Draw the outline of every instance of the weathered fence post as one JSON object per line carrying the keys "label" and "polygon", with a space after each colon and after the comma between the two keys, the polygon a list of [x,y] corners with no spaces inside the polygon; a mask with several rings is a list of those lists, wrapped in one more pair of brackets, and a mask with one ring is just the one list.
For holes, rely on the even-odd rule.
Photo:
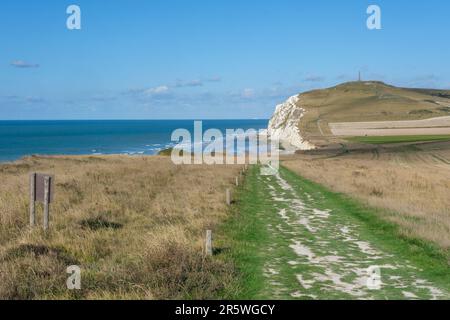
{"label": "weathered fence post", "polygon": [[213,252],[212,245],[212,232],[211,230],[207,230],[206,233],[206,238],[205,251],[207,256],[212,256]]}
{"label": "weathered fence post", "polygon": [[30,173],[30,211],[29,213],[30,227],[34,227],[36,224],[36,202],[43,203],[44,210],[43,219],[43,227],[46,232],[49,228],[50,214],[50,204],[53,200],[53,183],[54,181],[53,176],[45,174],[35,173]]}
{"label": "weathered fence post", "polygon": [[49,227],[49,216],[50,196],[50,179],[52,179],[48,176],[47,175],[44,179],[44,223],[43,221],[44,230],[47,231]]}
{"label": "weathered fence post", "polygon": [[229,207],[231,204],[231,196],[230,189],[226,189],[226,203]]}
{"label": "weathered fence post", "polygon": [[35,226],[35,203],[36,179],[36,173],[32,173],[31,175],[30,173],[30,218],[29,216],[30,225],[31,227]]}

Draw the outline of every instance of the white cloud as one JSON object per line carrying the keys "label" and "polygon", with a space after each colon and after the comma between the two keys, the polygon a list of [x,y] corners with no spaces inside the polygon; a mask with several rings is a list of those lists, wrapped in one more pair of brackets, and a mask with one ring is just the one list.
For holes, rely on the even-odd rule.
{"label": "white cloud", "polygon": [[44,99],[40,97],[28,97],[24,100],[28,103],[41,103],[45,102],[45,99]]}
{"label": "white cloud", "polygon": [[246,99],[253,98],[255,96],[255,92],[254,89],[248,88],[247,88],[243,90],[241,95],[242,95],[243,98],[248,98]]}
{"label": "white cloud", "polygon": [[208,82],[219,82],[223,79],[219,76],[213,76],[215,77],[211,77],[205,80]]}
{"label": "white cloud", "polygon": [[178,88],[187,87],[196,87],[203,86],[203,82],[200,80],[196,80],[184,81],[178,80],[174,87]]}
{"label": "white cloud", "polygon": [[10,65],[17,68],[38,68],[39,66],[39,64],[34,64],[28,63],[22,60],[14,60],[16,61],[12,61]]}
{"label": "white cloud", "polygon": [[164,85],[160,86],[147,89],[143,92],[147,95],[161,95],[168,94],[170,90],[168,86]]}

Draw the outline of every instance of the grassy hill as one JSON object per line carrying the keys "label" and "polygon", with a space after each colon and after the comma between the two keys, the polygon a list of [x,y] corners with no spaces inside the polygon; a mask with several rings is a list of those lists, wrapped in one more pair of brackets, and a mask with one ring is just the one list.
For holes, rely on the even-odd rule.
{"label": "grassy hill", "polygon": [[366,82],[348,82],[330,88],[306,92],[301,95],[300,104],[307,112],[299,125],[303,136],[307,139],[318,145],[338,140],[332,136],[327,123],[337,122],[372,121],[415,120],[450,115],[450,90],[416,89],[400,88],[376,81],[368,81]]}

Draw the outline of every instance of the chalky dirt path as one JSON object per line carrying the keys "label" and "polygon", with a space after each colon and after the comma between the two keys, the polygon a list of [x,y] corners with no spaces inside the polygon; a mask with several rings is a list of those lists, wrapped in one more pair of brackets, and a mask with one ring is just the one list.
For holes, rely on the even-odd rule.
{"label": "chalky dirt path", "polygon": [[268,282],[265,295],[278,299],[436,299],[449,299],[450,295],[445,289],[423,277],[423,272],[409,261],[389,252],[384,252],[372,242],[369,235],[363,235],[361,222],[347,214],[343,214],[346,208],[328,208],[324,193],[307,187],[303,188],[300,178],[297,182],[293,174],[282,168],[279,174],[272,176],[258,176],[260,190],[267,194],[271,213],[261,213],[260,218],[267,221],[268,232],[271,236],[268,246],[265,250],[267,258],[264,264],[264,277]]}

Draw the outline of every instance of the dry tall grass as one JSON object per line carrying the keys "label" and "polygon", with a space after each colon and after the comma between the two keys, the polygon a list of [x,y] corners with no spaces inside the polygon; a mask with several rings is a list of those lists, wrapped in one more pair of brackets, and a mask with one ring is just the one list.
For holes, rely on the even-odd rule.
{"label": "dry tall grass", "polygon": [[373,206],[394,211],[386,214],[385,218],[398,224],[406,235],[412,236],[431,241],[446,249],[450,249],[450,152],[448,143],[430,143],[419,146],[395,148],[385,148],[379,147],[372,150],[345,153],[339,156],[333,155],[296,155],[285,161],[284,165],[308,179],[318,182],[336,191],[344,193],[357,198]]}
{"label": "dry tall grass", "polygon": [[[79,298],[94,299],[115,298],[119,299],[138,298],[154,299],[193,298],[212,298],[217,296],[226,283],[231,283],[234,271],[232,265],[212,259],[205,259],[202,253],[205,230],[215,228],[227,215],[225,200],[225,189],[232,186],[240,166],[174,166],[167,157],[127,157],[123,156],[91,157],[76,157],[28,158],[13,164],[0,165],[0,278],[0,299],[30,299]],[[56,174],[55,200],[51,207],[51,227],[49,234],[44,234],[40,225],[31,231],[28,225],[28,175],[32,171]],[[66,267],[73,264],[78,265],[82,268],[82,291],[69,291],[66,287]],[[41,214],[42,210],[39,206],[36,211]],[[40,214],[38,221],[43,221]]]}

